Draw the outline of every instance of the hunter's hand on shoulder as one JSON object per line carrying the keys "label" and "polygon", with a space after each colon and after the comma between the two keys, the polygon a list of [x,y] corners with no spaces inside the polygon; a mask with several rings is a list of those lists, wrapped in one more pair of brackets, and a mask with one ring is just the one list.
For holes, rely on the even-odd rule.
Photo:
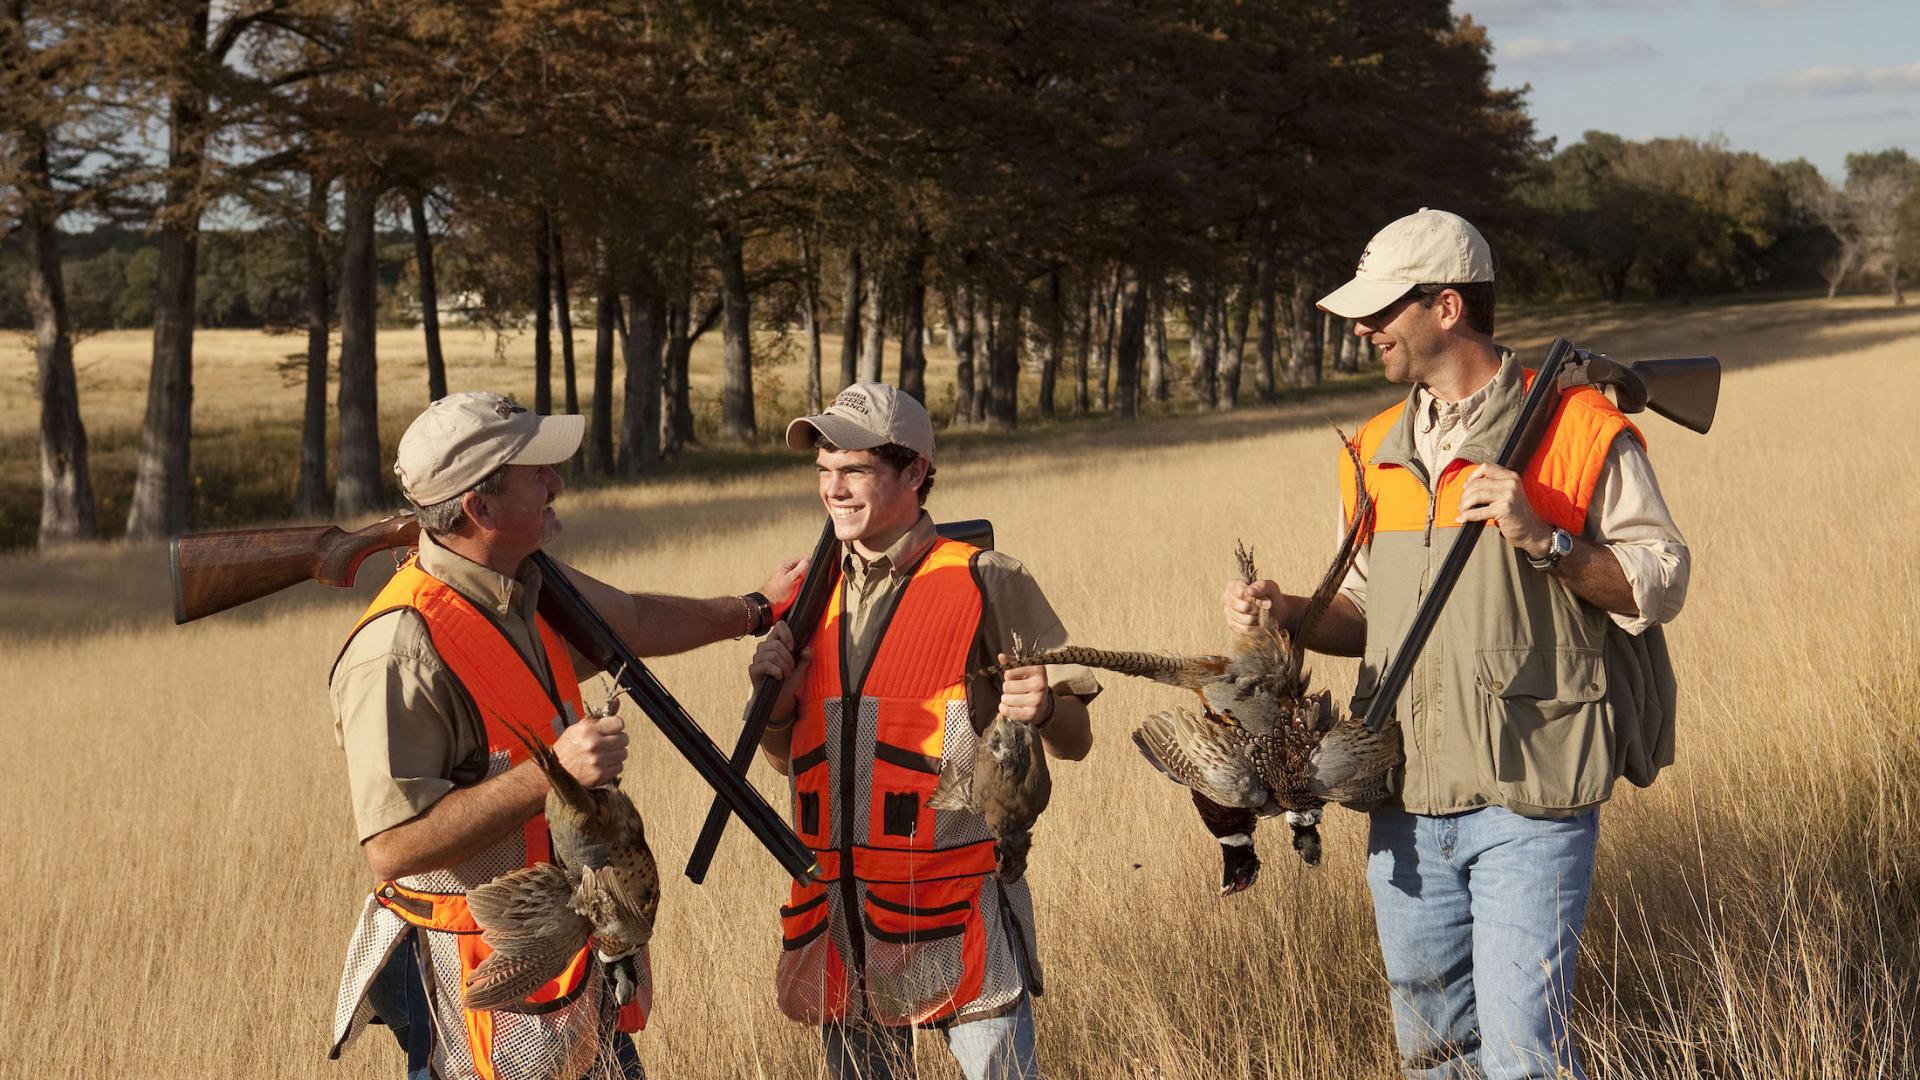
{"label": "hunter's hand on shoulder", "polygon": [[813,657],[812,647],[802,650],[797,660],[792,651],[793,633],[784,619],[776,623],[756,648],[748,672],[755,681],[765,677],[771,677],[781,681],[781,689],[773,714],[776,719],[790,714]]}
{"label": "hunter's hand on shoulder", "polygon": [[777,609],[796,593],[808,570],[808,560],[805,556],[785,561],[777,567],[758,591]]}
{"label": "hunter's hand on shoulder", "polygon": [[[1043,724],[1052,716],[1054,702],[1044,664],[1004,669],[1002,676],[1000,711],[1008,720],[1035,726]],[[998,657],[999,664],[1006,664],[1013,658],[1003,652]]]}
{"label": "hunter's hand on shoulder", "polygon": [[1260,580],[1250,584],[1240,581],[1227,582],[1222,598],[1223,612],[1230,628],[1241,634],[1251,633],[1258,627],[1261,613],[1270,610],[1280,626],[1288,626],[1296,620],[1304,609],[1305,598],[1285,594],[1273,580]]}
{"label": "hunter's hand on shoulder", "polygon": [[565,729],[552,746],[563,767],[585,786],[596,787],[617,782],[626,759],[629,738],[623,721],[617,716],[586,717]]}
{"label": "hunter's hand on shoulder", "polygon": [[1545,555],[1550,543],[1553,530],[1538,515],[1526,495],[1520,474],[1493,464],[1486,464],[1478,467],[1463,485],[1458,522],[1465,523],[1492,520],[1508,544],[1535,558]]}

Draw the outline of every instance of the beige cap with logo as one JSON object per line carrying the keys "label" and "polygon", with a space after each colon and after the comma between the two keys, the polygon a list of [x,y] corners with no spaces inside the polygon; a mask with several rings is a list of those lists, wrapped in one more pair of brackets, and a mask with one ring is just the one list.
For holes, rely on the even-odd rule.
{"label": "beige cap with logo", "polygon": [[1358,264],[1354,278],[1319,301],[1318,307],[1342,318],[1360,318],[1377,313],[1405,295],[1414,286],[1424,284],[1457,284],[1494,281],[1495,267],[1492,252],[1481,233],[1467,220],[1451,212],[1422,208],[1415,213],[1396,220],[1378,232],[1368,244]]}
{"label": "beige cap with logo", "polygon": [[449,395],[434,402],[412,422],[400,441],[394,471],[406,496],[418,506],[429,506],[461,495],[506,464],[549,465],[567,461],[580,446],[586,428],[584,415],[540,416],[505,397],[491,392],[467,391]]}
{"label": "beige cap with logo", "polygon": [[824,413],[792,420],[786,431],[786,441],[791,450],[811,449],[814,430],[842,450],[867,450],[893,442],[932,460],[934,447],[934,430],[923,404],[891,385],[864,382],[852,384],[840,392]]}

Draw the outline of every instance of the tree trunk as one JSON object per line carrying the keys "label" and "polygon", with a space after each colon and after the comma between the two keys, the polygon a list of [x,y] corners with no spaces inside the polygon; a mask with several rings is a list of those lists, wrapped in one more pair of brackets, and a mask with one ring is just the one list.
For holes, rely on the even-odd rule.
{"label": "tree trunk", "polygon": [[863,279],[860,249],[855,245],[848,248],[843,283],[842,343],[840,363],[841,372],[838,390],[860,380],[861,312]]}
{"label": "tree trunk", "polygon": [[549,237],[551,217],[548,207],[543,202],[536,211],[533,233],[533,251],[534,364],[535,382],[533,411],[541,415],[552,414],[551,384],[552,344],[551,309],[552,286]]}
{"label": "tree trunk", "polygon": [[1194,291],[1187,305],[1192,388],[1200,409],[1210,410],[1216,407],[1218,394],[1218,358],[1216,328],[1217,307],[1210,290],[1195,282],[1192,287]]}
{"label": "tree trunk", "polygon": [[375,216],[377,191],[370,181],[349,182],[346,191],[340,298],[342,341],[338,392],[339,446],[336,455],[336,510],[341,516],[354,517],[382,508],[386,501],[380,475],[375,330],[376,269],[375,246]]}
{"label": "tree trunk", "polygon": [[424,194],[417,189],[409,191],[408,200],[415,246],[422,325],[425,341],[429,386],[429,403],[448,395],[448,388],[438,315],[437,280],[434,264],[433,242],[425,209]]}
{"label": "tree trunk", "polygon": [[22,229],[27,255],[27,304],[32,316],[37,372],[36,386],[40,407],[40,455],[42,495],[38,542],[42,547],[58,542],[93,538],[97,533],[96,509],[88,462],[86,436],[78,405],[71,332],[56,223],[59,213],[44,131],[34,124],[25,124],[16,146],[26,166],[22,180]]}
{"label": "tree trunk", "polygon": [[1311,386],[1319,383],[1321,371],[1321,350],[1316,331],[1319,323],[1312,302],[1313,286],[1305,275],[1295,275],[1290,300],[1292,336],[1292,369],[1290,373],[1293,385],[1301,387]]}
{"label": "tree trunk", "polygon": [[950,425],[964,427],[971,423],[973,418],[974,372],[976,351],[972,291],[967,285],[953,287],[949,297],[948,310],[950,344],[956,359],[955,377],[956,381],[955,408]]}
{"label": "tree trunk", "polygon": [[1270,254],[1261,257],[1256,277],[1255,296],[1259,309],[1259,332],[1255,373],[1256,397],[1261,403],[1273,403],[1277,398],[1274,366],[1277,336],[1274,260]]}
{"label": "tree trunk", "polygon": [[[611,253],[607,240],[601,239],[596,256],[596,328],[593,389],[587,453],[588,470],[597,475],[610,475],[615,463],[612,424],[612,386],[616,328],[621,319],[621,307]],[[652,443],[657,448],[660,442],[657,423]]]}
{"label": "tree trunk", "polygon": [[[1112,405],[1111,382],[1117,321],[1115,309],[1118,292],[1108,284],[1109,274],[1104,269],[1095,287],[1097,294],[1094,312],[1096,331],[1094,351],[1095,402],[1100,411],[1109,411]],[[1111,275],[1117,277],[1118,271],[1114,270]]]}
{"label": "tree trunk", "polygon": [[1038,410],[1043,418],[1051,418],[1056,414],[1055,399],[1056,382],[1064,347],[1066,329],[1065,322],[1063,273],[1056,268],[1048,277],[1048,316],[1049,322],[1047,351],[1043,359],[1040,377]]}
{"label": "tree trunk", "polygon": [[564,409],[567,414],[579,413],[573,334],[570,307],[569,284],[566,267],[563,232],[558,222],[550,214],[549,224],[553,278],[553,303],[562,356]]}
{"label": "tree trunk", "polygon": [[1023,330],[1023,307],[1017,298],[1010,306],[1002,310],[998,318],[990,318],[989,347],[991,382],[990,427],[1010,431],[1017,426],[1019,354]]}
{"label": "tree trunk", "polygon": [[[199,203],[206,132],[206,91],[190,87],[173,95],[169,108],[168,178],[165,187],[165,214],[159,231],[151,370],[138,462],[125,532],[131,540],[169,536],[184,531],[188,523],[191,486],[192,349],[196,307],[197,240],[201,212]],[[195,0],[190,21],[190,53],[204,57],[212,0]]]}
{"label": "tree trunk", "polygon": [[[331,512],[331,500],[327,485],[326,456],[327,385],[330,321],[328,268],[326,254],[329,180],[317,171],[310,174],[304,233],[306,271],[307,363],[300,460],[293,513],[306,517],[323,517]],[[428,354],[431,385],[438,345],[436,333],[429,337]],[[445,396],[444,369],[440,371],[440,396]],[[416,217],[416,236],[422,230]],[[423,281],[432,279],[423,272]]]}
{"label": "tree trunk", "polygon": [[1166,345],[1162,297],[1163,286],[1156,284],[1146,290],[1144,302],[1146,306],[1146,327],[1143,341],[1147,397],[1154,401],[1163,403],[1168,398]]}
{"label": "tree trunk", "polygon": [[799,237],[802,251],[802,297],[808,346],[808,354],[803,407],[808,414],[818,414],[822,408],[822,337],[820,325],[820,296],[819,255],[811,229],[801,228]]}
{"label": "tree trunk", "polygon": [[1148,300],[1137,273],[1130,269],[1124,271],[1122,291],[1119,298],[1120,326],[1116,348],[1116,382],[1113,417],[1117,419],[1133,419],[1138,415],[1140,370],[1145,341]]}
{"label": "tree trunk", "polygon": [[1355,325],[1354,320],[1336,319],[1334,324],[1335,332],[1339,334],[1339,345],[1337,367],[1339,371],[1346,373],[1355,373],[1359,371],[1360,359],[1358,345],[1358,337],[1352,332]]}
{"label": "tree trunk", "polygon": [[678,298],[669,300],[667,322],[668,328],[667,351],[663,374],[661,441],[663,456],[679,452],[687,446],[696,443],[690,406],[691,294],[683,294]]}
{"label": "tree trunk", "polygon": [[1888,279],[1892,302],[1896,307],[1905,304],[1901,286],[1901,268],[1897,257],[1889,260]]}
{"label": "tree trunk", "polygon": [[989,294],[976,288],[972,297],[975,363],[973,372],[971,422],[977,425],[984,425],[988,418],[991,395],[993,352],[993,301]]}
{"label": "tree trunk", "polygon": [[1230,302],[1223,296],[1221,304],[1221,313],[1224,333],[1224,355],[1222,365],[1222,407],[1229,410],[1237,408],[1243,368],[1244,348],[1249,329],[1258,269],[1256,262],[1250,259],[1237,295]]}
{"label": "tree trunk", "polygon": [[860,381],[877,383],[883,380],[883,369],[885,330],[885,307],[884,282],[879,266],[870,267],[866,277],[864,324],[865,339],[861,347],[858,365]]}
{"label": "tree trunk", "polygon": [[744,242],[737,229],[730,223],[721,228],[719,261],[722,281],[723,327],[723,360],[720,435],[723,440],[745,443],[754,439],[756,427],[752,378],[750,306],[744,261]]}
{"label": "tree trunk", "polygon": [[662,382],[663,350],[672,331],[664,292],[651,266],[641,257],[628,278],[626,294],[627,331],[623,341],[625,368],[620,456],[620,473],[630,477],[657,473],[661,461],[662,429]]}
{"label": "tree trunk", "polygon": [[899,377],[898,389],[924,404],[925,394],[925,362],[924,343],[925,299],[924,268],[926,260],[924,252],[917,249],[907,255],[903,262],[900,282],[901,290],[901,315]]}

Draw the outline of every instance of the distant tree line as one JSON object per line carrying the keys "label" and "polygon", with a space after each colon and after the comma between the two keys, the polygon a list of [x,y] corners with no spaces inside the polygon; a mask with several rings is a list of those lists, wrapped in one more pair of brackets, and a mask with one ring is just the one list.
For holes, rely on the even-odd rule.
{"label": "distant tree line", "polygon": [[[1039,412],[1099,412],[1122,421],[1179,390],[1208,410],[1267,400],[1359,361],[1355,340],[1312,307],[1382,222],[1423,204],[1452,208],[1482,224],[1509,262],[1503,276],[1540,295],[1666,293],[1795,283],[1807,265],[1879,266],[1900,249],[1847,180],[1831,220],[1806,209],[1814,175],[1696,142],[1634,144],[1599,134],[1556,153],[1536,140],[1521,93],[1492,87],[1486,33],[1442,0],[1059,0],[1037,3],[554,0],[533,6],[462,0],[10,0],[0,11],[0,281],[23,283],[0,316],[33,327],[42,413],[42,541],[96,533],[71,345],[76,328],[142,324],[153,329],[152,366],[128,534],[166,536],[190,525],[193,335],[199,325],[289,325],[307,330],[302,459],[291,510],[352,516],[386,505],[377,422],[375,336],[382,286],[410,277],[429,359],[421,403],[447,391],[436,314],[444,291],[481,296],[488,311],[532,322],[536,410],[592,410],[582,469],[642,477],[696,441],[688,360],[694,341],[717,333],[724,356],[717,439],[748,441],[773,420],[756,412],[754,327],[797,325],[806,344],[808,408],[853,380],[885,378],[923,396],[930,326],[955,355],[954,425],[1016,426],[1022,367],[1039,373]],[[591,356],[575,357],[571,327],[582,307],[595,330]],[[1166,346],[1170,323],[1190,345],[1177,369]],[[75,222],[107,223],[87,236],[60,231]]]}

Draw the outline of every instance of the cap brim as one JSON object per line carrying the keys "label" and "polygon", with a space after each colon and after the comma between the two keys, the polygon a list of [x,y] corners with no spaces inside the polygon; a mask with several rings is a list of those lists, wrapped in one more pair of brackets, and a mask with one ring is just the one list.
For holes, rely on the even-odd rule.
{"label": "cap brim", "polygon": [[817,432],[842,450],[867,450],[886,444],[889,440],[886,436],[875,433],[850,420],[829,413],[793,420],[786,430],[786,442],[790,449],[802,451],[813,448],[813,432]]}
{"label": "cap brim", "polygon": [[542,416],[535,435],[523,448],[509,459],[509,464],[534,465],[549,465],[562,463],[572,458],[583,441],[586,419],[582,414]]}
{"label": "cap brim", "polygon": [[1318,308],[1341,318],[1354,319],[1365,317],[1380,311],[1398,300],[1416,286],[1409,283],[1385,282],[1356,277],[1317,302]]}

